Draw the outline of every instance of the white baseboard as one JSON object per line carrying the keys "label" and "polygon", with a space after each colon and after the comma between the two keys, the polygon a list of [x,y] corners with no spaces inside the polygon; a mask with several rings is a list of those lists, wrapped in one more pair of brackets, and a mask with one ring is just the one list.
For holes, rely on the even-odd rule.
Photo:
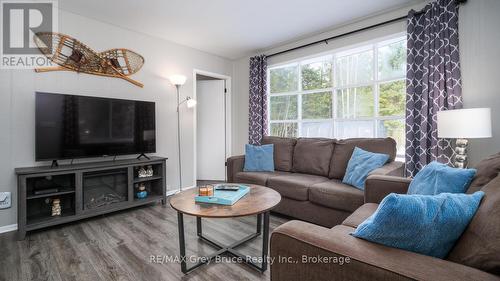
{"label": "white baseboard", "polygon": [[[173,190],[167,191],[167,196],[170,196],[175,194],[181,191],[178,189]],[[189,189],[197,187],[195,186],[188,186],[190,187],[185,187],[184,186],[183,191]]]}
{"label": "white baseboard", "polygon": [[175,194],[179,192],[178,188],[177,190],[173,190],[167,191],[167,196],[170,196]]}
{"label": "white baseboard", "polygon": [[12,225],[1,226],[0,229],[0,233],[4,233],[14,231],[18,230],[17,229],[17,224],[10,224]]}

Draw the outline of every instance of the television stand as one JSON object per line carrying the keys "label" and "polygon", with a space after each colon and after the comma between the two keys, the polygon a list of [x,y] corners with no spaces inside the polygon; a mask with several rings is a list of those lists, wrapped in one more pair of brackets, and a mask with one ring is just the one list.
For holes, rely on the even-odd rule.
{"label": "television stand", "polygon": [[52,160],[51,168],[55,168],[59,166],[58,162],[56,161],[58,160]]}
{"label": "television stand", "polygon": [[[166,162],[167,158],[151,156],[149,160],[125,159],[110,161],[88,162],[73,164],[62,164],[56,167],[42,166],[19,168],[15,169],[18,185],[18,239],[24,239],[26,232],[39,229],[101,215],[138,206],[160,202],[166,205]],[[53,201],[59,199],[60,214],[52,214]],[[147,177],[140,175],[139,170],[148,168],[153,170],[152,175]],[[143,186],[147,192],[147,196],[139,198],[136,194]]]}
{"label": "television stand", "polygon": [[143,153],[142,153],[136,158],[139,160],[143,157],[147,159],[148,160],[150,160],[150,158],[146,155]]}

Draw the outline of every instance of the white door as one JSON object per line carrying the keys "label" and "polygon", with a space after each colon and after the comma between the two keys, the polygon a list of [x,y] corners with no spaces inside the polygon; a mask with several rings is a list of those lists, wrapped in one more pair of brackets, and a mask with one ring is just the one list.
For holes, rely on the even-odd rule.
{"label": "white door", "polygon": [[197,176],[197,180],[225,180],[225,166],[226,152],[225,148],[226,144],[225,113],[225,105],[224,80],[201,80],[197,82]]}

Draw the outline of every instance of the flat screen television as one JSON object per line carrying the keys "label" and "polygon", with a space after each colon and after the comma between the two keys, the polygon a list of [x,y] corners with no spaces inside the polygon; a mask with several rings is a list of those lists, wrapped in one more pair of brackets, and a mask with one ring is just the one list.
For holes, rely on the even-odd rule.
{"label": "flat screen television", "polygon": [[35,146],[36,161],[80,158],[85,157],[112,156],[129,154],[156,153],[155,112],[155,103],[153,102],[118,99],[84,96],[36,92],[36,137]]}

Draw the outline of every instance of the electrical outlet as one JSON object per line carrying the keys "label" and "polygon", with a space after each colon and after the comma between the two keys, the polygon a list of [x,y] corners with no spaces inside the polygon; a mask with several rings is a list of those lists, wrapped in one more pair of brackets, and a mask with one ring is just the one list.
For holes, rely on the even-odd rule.
{"label": "electrical outlet", "polygon": [[11,192],[0,192],[0,209],[6,209],[11,207]]}

